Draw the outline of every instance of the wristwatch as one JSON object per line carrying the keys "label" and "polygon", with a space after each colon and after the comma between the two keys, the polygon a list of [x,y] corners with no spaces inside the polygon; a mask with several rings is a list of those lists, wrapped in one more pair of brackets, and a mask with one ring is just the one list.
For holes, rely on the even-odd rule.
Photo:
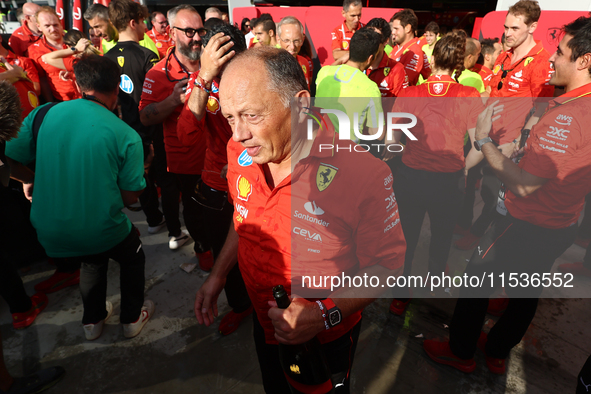
{"label": "wristwatch", "polygon": [[70,48],[75,54],[77,51],[77,50],[75,46],[70,47]]}
{"label": "wristwatch", "polygon": [[341,323],[342,321],[342,315],[341,311],[330,298],[328,298],[322,301],[325,306],[326,310],[328,324],[331,328]]}
{"label": "wristwatch", "polygon": [[480,140],[478,140],[474,142],[474,146],[477,151],[481,151],[482,146],[487,143],[490,142],[492,143],[494,141],[489,137],[487,137]]}

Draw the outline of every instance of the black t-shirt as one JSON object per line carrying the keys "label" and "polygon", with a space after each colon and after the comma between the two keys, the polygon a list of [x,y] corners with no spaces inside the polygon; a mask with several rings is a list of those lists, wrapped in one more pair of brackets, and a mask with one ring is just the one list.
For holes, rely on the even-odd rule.
{"label": "black t-shirt", "polygon": [[139,112],[138,108],[142,92],[142,88],[146,74],[159,60],[157,55],[152,51],[141,46],[137,43],[132,41],[119,42],[104,55],[106,57],[114,61],[119,66],[121,75],[119,90],[119,101],[124,121],[138,132],[145,142],[149,142],[151,132],[151,128],[142,125],[139,118]]}

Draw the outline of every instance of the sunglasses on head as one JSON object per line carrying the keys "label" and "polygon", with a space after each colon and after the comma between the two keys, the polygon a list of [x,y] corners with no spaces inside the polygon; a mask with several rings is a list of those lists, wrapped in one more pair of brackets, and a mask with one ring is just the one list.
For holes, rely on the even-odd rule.
{"label": "sunglasses on head", "polygon": [[207,29],[203,28],[194,29],[192,28],[180,28],[176,26],[172,28],[182,31],[188,38],[193,38],[197,32],[199,37],[204,37],[207,33]]}

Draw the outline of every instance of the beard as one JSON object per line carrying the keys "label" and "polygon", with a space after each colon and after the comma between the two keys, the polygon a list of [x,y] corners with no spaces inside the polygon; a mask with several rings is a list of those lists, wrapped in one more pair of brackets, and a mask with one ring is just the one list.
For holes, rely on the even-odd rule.
{"label": "beard", "polygon": [[200,59],[201,51],[201,42],[193,41],[192,39],[191,44],[187,45],[180,41],[177,43],[177,47],[180,53],[192,61],[196,61]]}

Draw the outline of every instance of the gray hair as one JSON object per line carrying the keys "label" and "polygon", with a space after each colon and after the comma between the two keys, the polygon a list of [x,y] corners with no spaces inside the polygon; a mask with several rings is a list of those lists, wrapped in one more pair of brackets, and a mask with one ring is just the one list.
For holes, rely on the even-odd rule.
{"label": "gray hair", "polygon": [[269,75],[267,88],[272,91],[276,92],[280,97],[281,102],[285,108],[289,108],[291,99],[299,92],[303,90],[309,91],[307,83],[301,67],[295,58],[285,50],[264,46],[245,51],[236,55],[231,64],[239,63],[238,59],[251,63],[253,59],[263,61],[268,77]]}
{"label": "gray hair", "polygon": [[362,3],[361,0],[344,0],[343,5],[343,10],[346,12],[348,12],[350,7],[352,6],[356,7],[361,5],[362,7]]}
{"label": "gray hair", "polygon": [[108,8],[102,4],[96,3],[97,4],[93,4],[85,11],[84,15],[84,19],[88,21],[98,16],[100,18],[106,21],[110,21],[109,15],[108,12]]}
{"label": "gray hair", "polygon": [[280,36],[281,34],[281,29],[283,25],[287,25],[291,24],[299,26],[301,31],[302,35],[305,35],[304,28],[301,22],[296,18],[292,16],[287,16],[283,18],[282,18],[280,22],[278,23],[276,27],[277,35]]}
{"label": "gray hair", "polygon": [[167,17],[169,24],[172,27],[170,28],[174,27],[175,22],[177,14],[181,11],[184,10],[196,13],[198,13],[194,7],[190,5],[186,4],[182,4],[170,9],[167,13]]}
{"label": "gray hair", "polygon": [[214,7],[209,7],[211,8],[206,9],[205,14],[204,14],[206,19],[207,17],[207,15],[211,13],[215,13],[219,15],[219,16],[221,20],[222,12],[218,8]]}

